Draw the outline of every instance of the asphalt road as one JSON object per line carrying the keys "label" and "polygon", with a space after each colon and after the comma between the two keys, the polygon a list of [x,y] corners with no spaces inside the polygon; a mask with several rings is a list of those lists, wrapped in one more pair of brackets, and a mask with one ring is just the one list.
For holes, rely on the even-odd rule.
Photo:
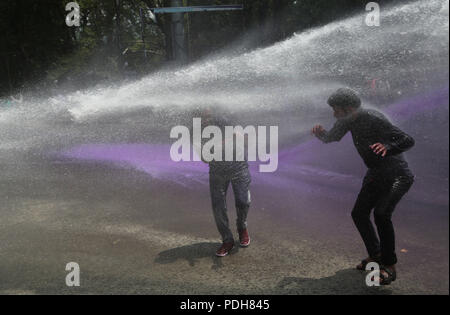
{"label": "asphalt road", "polygon": [[[349,215],[353,200],[347,197],[304,195],[270,189],[255,182],[253,186],[253,203],[249,219],[252,244],[248,249],[236,249],[230,256],[220,259],[213,255],[220,243],[210,208],[207,186],[202,185],[186,187],[155,179],[135,170],[105,165],[34,161],[1,163],[0,197],[0,294],[449,294],[448,207],[417,203],[406,198],[397,209],[394,219],[397,229],[397,243],[399,251],[398,281],[388,287],[366,287],[365,273],[354,270],[354,266],[367,255]],[[77,262],[81,270],[81,287],[67,287],[65,283],[67,273],[65,269],[67,262]],[[233,201],[230,197],[230,222],[235,220]]]}

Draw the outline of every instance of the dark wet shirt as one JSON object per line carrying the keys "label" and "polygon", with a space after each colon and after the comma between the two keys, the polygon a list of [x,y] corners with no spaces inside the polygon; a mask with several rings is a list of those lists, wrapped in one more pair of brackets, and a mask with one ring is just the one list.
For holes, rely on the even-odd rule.
{"label": "dark wet shirt", "polygon": [[[403,153],[413,147],[415,143],[413,138],[395,126],[381,113],[375,110],[367,109],[361,109],[353,116],[338,120],[330,131],[326,132],[319,136],[319,139],[326,143],[335,142],[340,141],[350,130],[355,147],[369,169],[374,170],[387,171],[391,173],[396,173],[408,175],[412,175],[405,159]],[[384,144],[387,150],[387,155],[383,157],[374,153],[370,146],[379,143]]]}

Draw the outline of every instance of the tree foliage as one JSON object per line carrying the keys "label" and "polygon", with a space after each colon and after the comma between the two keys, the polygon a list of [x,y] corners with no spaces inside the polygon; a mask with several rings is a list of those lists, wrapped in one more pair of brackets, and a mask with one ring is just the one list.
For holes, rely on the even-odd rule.
{"label": "tree foliage", "polygon": [[[137,76],[157,69],[171,59],[171,51],[172,35],[170,14],[159,15],[156,24],[150,19],[149,8],[171,6],[171,0],[78,0],[81,10],[81,27],[68,27],[65,23],[66,12],[64,7],[70,0],[17,0],[0,2],[0,95],[13,93],[27,82],[31,85],[39,82],[44,85],[58,85],[68,81],[87,86],[98,81],[125,77],[130,75]],[[199,12],[185,15],[186,36],[190,58],[194,60],[221,49],[246,34],[251,34],[251,44],[255,46],[267,45],[291,36],[293,32],[324,24],[357,11],[363,13],[367,0],[183,0],[184,5],[244,4],[244,11]],[[392,1],[384,0],[382,4]]]}

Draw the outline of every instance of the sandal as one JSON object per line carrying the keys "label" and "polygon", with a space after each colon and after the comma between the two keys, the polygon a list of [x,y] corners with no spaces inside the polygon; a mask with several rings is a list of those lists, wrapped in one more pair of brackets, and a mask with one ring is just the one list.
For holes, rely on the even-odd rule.
{"label": "sandal", "polygon": [[362,271],[366,271],[366,268],[369,263],[374,262],[380,264],[380,258],[367,258],[363,260],[362,260],[360,265],[357,266],[356,269]]}
{"label": "sandal", "polygon": [[[395,270],[391,270],[383,266],[382,266],[380,270],[380,281],[380,285],[389,285],[397,279],[397,275]],[[384,271],[388,276],[386,277],[381,271]]]}

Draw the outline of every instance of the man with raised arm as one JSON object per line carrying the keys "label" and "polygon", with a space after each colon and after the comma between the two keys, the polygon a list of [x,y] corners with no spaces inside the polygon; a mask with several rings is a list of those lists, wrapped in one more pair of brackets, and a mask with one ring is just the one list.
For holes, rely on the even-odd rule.
{"label": "man with raised arm", "polygon": [[[414,139],[389,122],[385,116],[376,110],[361,108],[361,100],[355,91],[347,88],[341,88],[329,98],[328,103],[334,111],[334,115],[337,120],[334,126],[330,131],[326,131],[321,125],[315,125],[311,132],[324,143],[338,142],[349,132],[351,132],[354,144],[359,154],[364,161],[368,169],[355,205],[352,212],[352,217],[368,251],[369,257],[363,260],[356,268],[363,271],[370,262],[376,262],[381,264],[380,277],[380,284],[387,285],[396,280],[397,274],[395,266],[397,262],[395,247],[395,236],[393,224],[391,220],[394,209],[404,195],[408,192],[414,181],[414,177],[402,153],[413,147],[415,143]],[[378,235],[370,219],[371,210],[374,209],[375,223]]]}

